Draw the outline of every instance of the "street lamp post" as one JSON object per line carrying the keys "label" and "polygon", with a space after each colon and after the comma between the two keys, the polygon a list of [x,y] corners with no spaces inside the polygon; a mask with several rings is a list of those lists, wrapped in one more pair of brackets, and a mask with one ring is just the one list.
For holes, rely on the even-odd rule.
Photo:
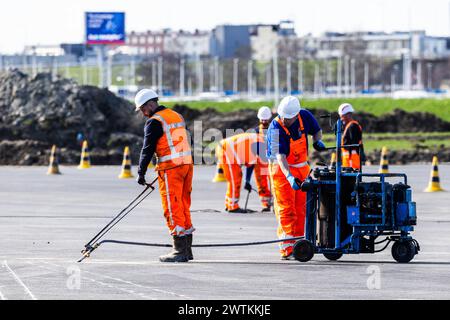
{"label": "street lamp post", "polygon": [[427,86],[430,91],[432,88],[432,72],[433,64],[431,62],[427,64],[427,72],[428,70],[427,79],[427,84],[428,82]]}
{"label": "street lamp post", "polygon": [[286,63],[286,81],[287,91],[287,95],[290,95],[292,90],[291,85],[291,59],[292,58],[288,57]]}
{"label": "street lamp post", "polygon": [[303,60],[299,60],[298,65],[298,90],[299,92],[303,92],[304,88],[303,79]]}
{"label": "street lamp post", "polygon": [[238,66],[239,60],[240,59],[237,58],[233,59],[233,94],[237,94],[238,90]]}

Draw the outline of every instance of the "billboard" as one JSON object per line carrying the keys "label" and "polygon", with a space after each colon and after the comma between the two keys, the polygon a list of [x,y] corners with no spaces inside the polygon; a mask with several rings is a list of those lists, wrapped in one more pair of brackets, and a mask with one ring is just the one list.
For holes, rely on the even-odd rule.
{"label": "billboard", "polygon": [[125,44],[125,12],[85,12],[86,38],[86,44]]}

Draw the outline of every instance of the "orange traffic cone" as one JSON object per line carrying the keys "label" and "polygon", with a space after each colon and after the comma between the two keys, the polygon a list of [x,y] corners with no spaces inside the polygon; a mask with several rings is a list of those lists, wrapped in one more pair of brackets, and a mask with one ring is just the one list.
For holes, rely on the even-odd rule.
{"label": "orange traffic cone", "polygon": [[336,166],[336,154],[334,151],[331,155],[330,167],[335,168]]}
{"label": "orange traffic cone", "polygon": [[57,154],[56,145],[53,145],[51,150],[50,161],[49,167],[47,173],[48,175],[53,174],[61,174],[61,172],[59,170],[58,158]]}
{"label": "orange traffic cone", "polygon": [[133,178],[133,176],[131,170],[131,164],[130,151],[128,146],[124,148],[124,153],[122,165],[122,170],[119,176],[118,176],[120,179]]}
{"label": "orange traffic cone", "polygon": [[92,167],[91,166],[89,153],[88,144],[86,140],[84,141],[83,141],[81,157],[79,166],[76,168],[80,169],[84,169]]}
{"label": "orange traffic cone", "polygon": [[216,174],[212,181],[213,182],[226,182],[226,180],[225,178],[222,164],[217,163],[219,164],[217,164]]}
{"label": "orange traffic cone", "polygon": [[425,192],[433,192],[446,191],[440,186],[440,182],[438,170],[438,160],[436,156],[434,156],[432,160],[432,168],[429,185],[428,186],[424,191]]}
{"label": "orange traffic cone", "polygon": [[380,167],[378,173],[382,174],[386,174],[389,173],[389,167],[387,153],[387,148],[383,146],[382,150],[380,163]]}

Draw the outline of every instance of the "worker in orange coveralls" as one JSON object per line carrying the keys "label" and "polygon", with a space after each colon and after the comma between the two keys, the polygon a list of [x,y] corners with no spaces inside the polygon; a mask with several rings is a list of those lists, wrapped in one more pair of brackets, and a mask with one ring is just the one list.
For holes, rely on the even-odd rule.
{"label": "worker in orange coveralls", "polygon": [[157,163],[155,169],[158,174],[158,182],[166,223],[173,238],[173,251],[167,255],[159,257],[161,262],[186,262],[193,259],[192,247],[192,234],[195,229],[192,224],[190,211],[193,171],[193,163],[190,145],[186,129],[186,125],[182,116],[174,111],[158,104],[158,95],[153,90],[143,89],[137,93],[135,99],[136,111],[141,111],[144,116],[149,118],[145,125],[144,134],[144,141],[140,157],[137,182],[142,185],[146,185],[145,175],[150,162],[155,152],[157,157]]}
{"label": "worker in orange coveralls", "polygon": [[259,155],[260,150],[264,150],[266,149],[261,147],[265,144],[263,135],[255,133],[241,133],[225,139],[221,140],[216,149],[216,155],[218,163],[222,166],[224,175],[227,182],[227,189],[225,203],[226,211],[233,213],[246,213],[246,210],[239,207],[240,192],[242,181],[242,171],[241,166],[245,165],[248,170],[253,170],[253,167],[259,167],[264,160]]}
{"label": "worker in orange coveralls", "polygon": [[361,170],[361,162],[365,162],[365,157],[363,148],[362,143],[362,127],[357,121],[353,119],[354,110],[352,105],[348,103],[342,103],[338,109],[338,113],[342,121],[344,128],[344,132],[343,130],[341,145],[355,145],[359,144],[362,147],[352,147],[342,148],[342,167],[350,167],[354,169]]}
{"label": "worker in orange coveralls", "polygon": [[308,176],[310,172],[310,167],[308,161],[308,134],[313,137],[313,147],[318,151],[325,151],[325,146],[321,140],[322,136],[322,130],[314,117],[309,111],[301,109],[299,100],[291,95],[283,98],[278,107],[278,115],[270,124],[267,135],[269,168],[274,198],[274,209],[278,223],[277,236],[281,239],[287,239],[280,243],[281,258],[286,260],[292,257],[294,241],[288,238],[303,236],[306,210],[306,193],[300,190],[301,184]]}
{"label": "worker in orange coveralls", "polygon": [[261,146],[261,150],[258,150],[258,155],[260,156],[261,160],[254,165],[247,168],[246,173],[244,189],[250,192],[252,191],[251,180],[251,176],[254,170],[257,190],[263,208],[262,208],[261,212],[271,212],[272,198],[270,187],[270,182],[268,166],[266,158],[266,140],[267,132],[272,116],[272,112],[270,108],[265,105],[258,110],[257,116],[259,120],[259,124],[257,128],[255,128],[255,132],[260,135],[264,142]]}

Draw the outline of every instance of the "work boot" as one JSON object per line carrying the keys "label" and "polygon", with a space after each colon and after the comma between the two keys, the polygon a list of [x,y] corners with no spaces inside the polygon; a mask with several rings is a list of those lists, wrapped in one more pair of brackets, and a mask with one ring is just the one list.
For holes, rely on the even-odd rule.
{"label": "work boot", "polygon": [[173,236],[173,251],[167,255],[165,255],[158,258],[162,262],[188,262],[187,249],[187,237],[185,236]]}
{"label": "work boot", "polygon": [[193,236],[192,234],[188,234],[190,235],[186,235],[187,247],[187,254],[188,260],[193,260],[192,246]]}
{"label": "work boot", "polygon": [[247,210],[245,210],[241,208],[236,208],[238,209],[228,210],[229,213],[247,213]]}
{"label": "work boot", "polygon": [[263,207],[263,210],[262,208],[261,212],[271,212],[271,207],[270,206],[268,207]]}

